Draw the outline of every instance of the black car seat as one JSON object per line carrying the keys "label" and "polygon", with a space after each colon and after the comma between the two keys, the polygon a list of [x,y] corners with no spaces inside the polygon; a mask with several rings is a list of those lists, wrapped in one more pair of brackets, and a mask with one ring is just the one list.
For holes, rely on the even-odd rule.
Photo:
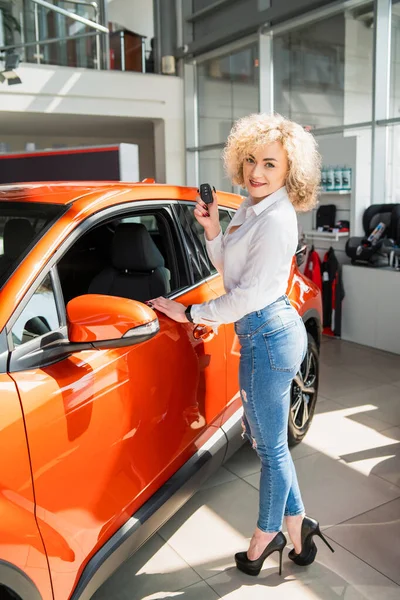
{"label": "black car seat", "polygon": [[33,239],[34,235],[34,229],[29,220],[25,218],[11,218],[5,223],[3,235],[3,254],[0,258],[0,278],[10,266],[15,261],[21,256],[28,247]]}
{"label": "black car seat", "polygon": [[103,224],[87,232],[78,240],[74,243],[67,253],[62,257],[58,264],[58,271],[65,301],[66,303],[77,296],[87,293],[88,283],[92,281],[96,275],[111,265],[111,250],[113,237],[115,231],[107,224]]}
{"label": "black car seat", "polygon": [[392,222],[391,226],[390,237],[384,239],[382,245],[381,251],[386,255],[388,260],[388,264],[393,267],[399,268],[400,262],[400,204],[396,204],[392,214]]}
{"label": "black car seat", "polygon": [[143,301],[170,293],[170,271],[165,267],[164,259],[144,225],[133,223],[122,223],[116,227],[112,244],[112,265],[104,269],[93,279],[89,287],[88,293],[111,295]]}
{"label": "black car seat", "polygon": [[[400,220],[400,204],[377,204],[369,206],[365,211],[363,217],[363,226],[365,234],[363,237],[353,237],[348,240],[346,246],[346,254],[351,258],[352,262],[362,262],[376,265],[380,264],[387,264],[384,255],[381,251],[384,240],[388,238],[396,238]],[[377,225],[382,222],[385,224],[386,228],[381,239],[374,245],[367,245],[367,239]]]}
{"label": "black car seat", "polygon": [[396,245],[400,245],[400,203],[392,205],[394,206],[392,213],[391,226],[388,237],[392,239]]}

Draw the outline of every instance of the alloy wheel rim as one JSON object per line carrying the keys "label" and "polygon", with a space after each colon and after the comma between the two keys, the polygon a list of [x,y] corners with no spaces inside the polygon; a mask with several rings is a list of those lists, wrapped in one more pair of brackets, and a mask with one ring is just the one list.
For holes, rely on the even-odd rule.
{"label": "alloy wheel rim", "polygon": [[291,400],[291,417],[293,425],[299,430],[303,430],[306,426],[309,420],[316,397],[318,386],[318,363],[315,355],[309,347],[307,353],[299,371],[295,377],[292,385]]}

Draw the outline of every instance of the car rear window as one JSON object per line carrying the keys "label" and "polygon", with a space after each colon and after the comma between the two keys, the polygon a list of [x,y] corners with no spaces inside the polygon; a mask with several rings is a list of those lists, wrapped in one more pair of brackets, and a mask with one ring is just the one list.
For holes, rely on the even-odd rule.
{"label": "car rear window", "polygon": [[59,205],[35,203],[2,201],[0,205],[0,290],[23,259],[54,222],[68,209],[65,205]]}

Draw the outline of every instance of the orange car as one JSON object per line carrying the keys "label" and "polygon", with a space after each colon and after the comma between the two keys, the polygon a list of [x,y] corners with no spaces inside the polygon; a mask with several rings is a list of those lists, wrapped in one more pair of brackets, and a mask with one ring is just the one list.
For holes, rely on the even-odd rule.
{"label": "orange car", "polygon": [[[144,302],[160,294],[179,299],[186,304],[199,303],[224,293],[221,279],[207,258],[203,236],[193,216],[196,189],[146,183],[137,184],[80,182],[31,184],[0,187],[0,486],[0,598],[30,600],[88,599],[113,571],[155,532],[241,444],[238,374],[239,348],[232,324],[220,328],[217,336],[206,326],[177,323],[150,309]],[[300,274],[294,258],[288,294],[303,318],[309,333],[309,353],[293,385],[293,399],[289,429],[291,444],[300,441],[309,427],[318,393],[318,352],[321,328],[321,300],[318,288]],[[235,195],[220,192],[220,222],[224,230],[241,200]]]}

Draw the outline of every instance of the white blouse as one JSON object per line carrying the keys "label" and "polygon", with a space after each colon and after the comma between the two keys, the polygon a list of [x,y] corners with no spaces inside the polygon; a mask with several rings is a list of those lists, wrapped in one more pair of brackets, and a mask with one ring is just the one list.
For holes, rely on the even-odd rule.
{"label": "white blouse", "polygon": [[[224,234],[220,233],[216,238],[206,243],[208,254],[212,263],[222,276],[226,293],[216,299],[192,306],[191,315],[194,322],[210,325],[216,329],[221,324],[236,322],[247,314],[264,308],[286,293],[293,257],[297,248],[298,238],[297,215],[284,186],[255,205],[250,197],[243,201]],[[232,226],[241,226],[230,234]]]}

